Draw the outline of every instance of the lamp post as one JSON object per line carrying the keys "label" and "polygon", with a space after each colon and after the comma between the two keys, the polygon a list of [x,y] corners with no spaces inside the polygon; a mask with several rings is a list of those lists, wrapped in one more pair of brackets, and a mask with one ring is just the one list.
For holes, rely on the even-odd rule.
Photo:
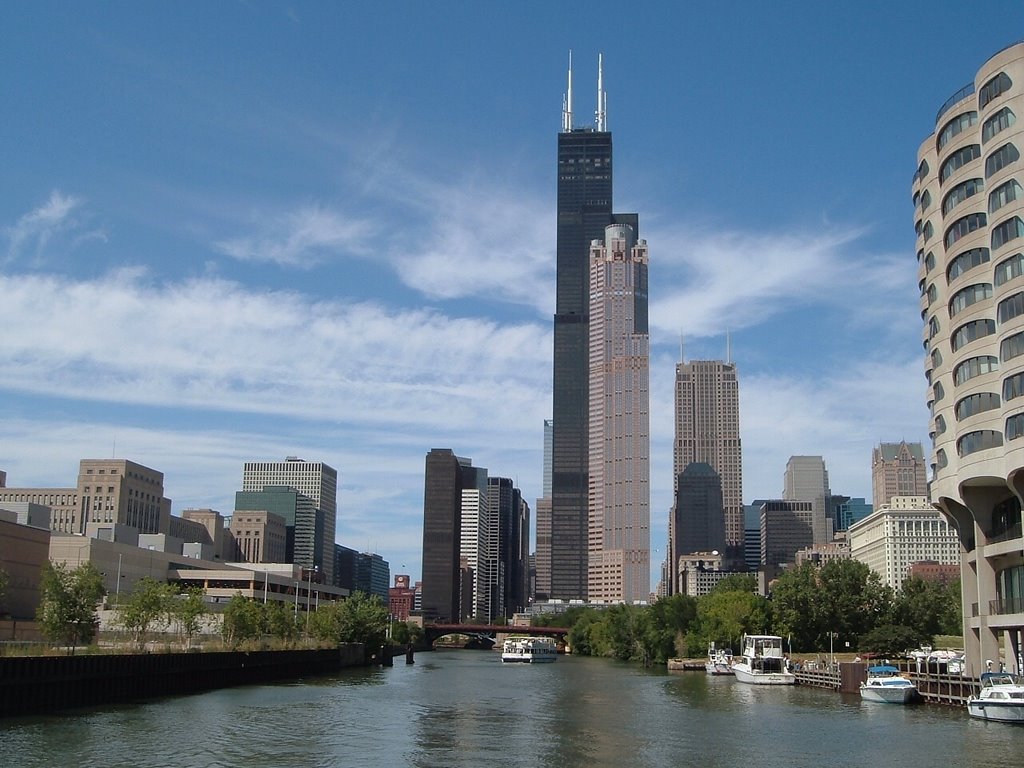
{"label": "lamp post", "polygon": [[119,553],[118,559],[117,576],[116,586],[115,593],[115,603],[119,605],[119,598],[121,577],[121,573],[122,561],[123,553]]}
{"label": "lamp post", "polygon": [[297,622],[298,597],[299,582],[295,580],[294,597],[294,617]]}

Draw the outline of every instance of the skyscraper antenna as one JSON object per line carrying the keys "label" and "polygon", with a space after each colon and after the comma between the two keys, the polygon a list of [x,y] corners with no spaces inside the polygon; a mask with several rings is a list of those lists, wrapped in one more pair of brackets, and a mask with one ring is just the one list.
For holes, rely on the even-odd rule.
{"label": "skyscraper antenna", "polygon": [[570,132],[572,129],[572,53],[570,48],[568,58],[568,73],[567,92],[563,97],[563,113],[562,128],[563,132]]}
{"label": "skyscraper antenna", "polygon": [[603,54],[599,52],[599,64],[597,94],[596,125],[596,130],[601,132],[606,131],[606,95],[603,85]]}
{"label": "skyscraper antenna", "polygon": [[726,361],[728,364],[732,364],[731,351],[731,331],[727,329],[727,338]]}
{"label": "skyscraper antenna", "polygon": [[682,330],[680,330],[680,363],[685,363],[684,348],[684,340]]}

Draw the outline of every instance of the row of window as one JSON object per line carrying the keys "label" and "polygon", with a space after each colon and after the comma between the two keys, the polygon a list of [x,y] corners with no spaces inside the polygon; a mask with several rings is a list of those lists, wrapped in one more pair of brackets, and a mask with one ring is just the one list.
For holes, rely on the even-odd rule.
{"label": "row of window", "polygon": [[950,140],[968,128],[976,124],[978,119],[978,114],[975,110],[959,115],[949,120],[939,133],[937,144],[937,150],[941,150]]}
{"label": "row of window", "polygon": [[989,103],[996,98],[1009,90],[1012,86],[1012,81],[1004,72],[1000,72],[984,84],[978,92],[978,101],[979,109],[983,109]]}
{"label": "row of window", "polygon": [[[992,297],[992,285],[987,283],[981,283],[968,286],[957,291],[950,300],[948,310],[951,318],[968,307],[980,301],[988,299]],[[931,301],[931,295],[928,300]]]}
{"label": "row of window", "polygon": [[972,144],[961,148],[948,157],[940,167],[939,176],[940,184],[944,183],[953,173],[972,161],[981,157],[981,147],[977,144]]}
{"label": "row of window", "polygon": [[1004,107],[995,113],[984,122],[982,129],[982,143],[986,143],[990,139],[997,134],[1015,124],[1015,115],[1008,107]]}
{"label": "row of window", "polygon": [[985,162],[985,178],[988,178],[1020,159],[1019,150],[1011,143],[1006,143],[987,158]]}
{"label": "row of window", "polygon": [[944,216],[963,201],[981,192],[984,188],[984,183],[982,179],[978,178],[972,178],[955,185],[946,195],[943,199],[942,206],[942,212]]}
{"label": "row of window", "polygon": [[[975,212],[964,216],[954,221],[945,232],[944,243],[947,250],[964,237],[987,226],[987,215],[982,212]],[[1024,220],[1015,215],[992,227],[990,237],[992,249],[997,249],[1014,239],[1024,236]],[[1008,200],[1016,199],[1021,187],[1015,181],[1011,184],[1003,185],[996,190]],[[932,233],[931,223],[927,222],[924,227],[925,240],[929,239]],[[1000,206],[1006,203],[1002,202]]]}
{"label": "row of window", "polygon": [[956,366],[953,373],[955,386],[959,386],[973,378],[985,374],[999,370],[999,362],[996,357],[989,355],[984,355],[967,359]]}
{"label": "row of window", "polygon": [[[947,269],[947,284],[951,283],[956,279],[970,271],[990,261],[990,252],[988,248],[981,247],[969,250],[957,255],[950,263]],[[994,285],[998,287],[1024,274],[1024,253],[1019,252],[997,263],[993,271]],[[922,296],[927,294],[929,298],[929,303],[934,302],[934,284],[929,284],[926,290],[923,278],[919,283]]]}

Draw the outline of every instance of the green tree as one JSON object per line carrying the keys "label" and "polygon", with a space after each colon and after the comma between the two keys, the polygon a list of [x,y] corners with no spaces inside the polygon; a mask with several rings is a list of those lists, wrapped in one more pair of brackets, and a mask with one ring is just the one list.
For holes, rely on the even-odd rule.
{"label": "green tree", "polygon": [[397,645],[418,644],[424,639],[424,631],[422,627],[412,622],[397,622],[392,626],[391,633],[391,643]]}
{"label": "green tree", "polygon": [[238,647],[241,643],[259,639],[263,634],[265,627],[265,613],[263,605],[236,593],[226,605],[223,616],[222,634],[226,643],[233,648]]}
{"label": "green tree", "polygon": [[825,620],[820,613],[820,602],[817,598],[818,586],[818,567],[810,562],[781,573],[771,589],[772,614],[776,632],[784,636],[789,636],[791,645],[800,651],[817,649],[827,629]]}
{"label": "green tree", "polygon": [[387,637],[388,617],[388,610],[379,596],[369,596],[362,592],[357,591],[344,600],[323,605],[310,617],[311,631],[313,635],[322,640],[338,644],[349,643],[362,643],[368,651],[374,650],[385,643]]}
{"label": "green tree", "polygon": [[274,601],[267,604],[266,614],[267,630],[269,634],[284,641],[289,645],[293,644],[301,634],[301,626],[292,605],[278,601]]}
{"label": "green tree", "polygon": [[899,625],[885,624],[877,627],[863,635],[860,639],[858,649],[865,652],[871,652],[877,655],[886,656],[894,656],[899,655],[909,649],[917,647],[918,643],[918,634],[913,628]]}
{"label": "green tree", "polygon": [[880,577],[861,562],[851,559],[830,561],[820,568],[817,598],[819,603],[818,614],[824,623],[824,637],[819,638],[819,649],[824,650],[828,645],[828,632],[835,632],[841,643],[849,642],[851,647],[856,648],[860,637],[881,624],[888,622],[892,609],[892,590],[882,584]]}
{"label": "green tree", "polygon": [[638,637],[646,661],[662,663],[676,654],[697,614],[697,600],[691,596],[678,594],[658,600],[640,612],[637,623]]}
{"label": "green tree", "polygon": [[690,656],[702,655],[713,642],[719,648],[728,647],[738,650],[743,634],[764,634],[771,625],[770,616],[770,604],[765,598],[752,592],[736,590],[730,591],[715,590],[698,599],[696,621],[686,639],[686,653]]}
{"label": "green tree", "polygon": [[101,573],[89,562],[70,570],[63,564],[45,563],[42,570],[40,588],[41,594],[37,617],[42,633],[50,642],[68,647],[72,656],[78,645],[87,644],[94,638],[98,622],[97,605],[105,593]]}
{"label": "green tree", "polygon": [[140,649],[144,648],[150,627],[160,618],[166,618],[170,609],[170,603],[176,593],[173,586],[149,577],[145,577],[138,581],[130,594],[122,597],[116,608],[117,612],[116,624],[130,633],[134,642]]}
{"label": "green tree", "polygon": [[959,581],[948,586],[916,577],[905,580],[900,591],[896,596],[894,614],[897,624],[910,628],[917,634],[919,644],[931,644],[933,637],[938,634],[960,634],[962,630],[960,591]]}
{"label": "green tree", "polygon": [[205,618],[209,613],[204,598],[204,590],[200,587],[188,587],[184,592],[174,597],[169,601],[171,614],[185,640],[185,648],[190,650],[193,638],[201,628]]}
{"label": "green tree", "polygon": [[720,580],[712,589],[712,593],[725,592],[743,592],[756,593],[757,589],[757,580],[755,576],[751,574],[745,574],[735,573],[727,576]]}

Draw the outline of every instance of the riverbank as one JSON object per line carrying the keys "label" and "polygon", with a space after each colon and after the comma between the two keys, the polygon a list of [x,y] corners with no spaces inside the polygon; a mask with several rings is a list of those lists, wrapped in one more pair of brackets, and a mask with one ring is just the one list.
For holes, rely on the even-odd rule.
{"label": "riverbank", "polygon": [[89,656],[0,657],[0,717],[14,716],[194,693],[233,686],[254,684],[326,674],[369,663],[362,644],[349,644],[328,649],[138,654],[109,654]]}

